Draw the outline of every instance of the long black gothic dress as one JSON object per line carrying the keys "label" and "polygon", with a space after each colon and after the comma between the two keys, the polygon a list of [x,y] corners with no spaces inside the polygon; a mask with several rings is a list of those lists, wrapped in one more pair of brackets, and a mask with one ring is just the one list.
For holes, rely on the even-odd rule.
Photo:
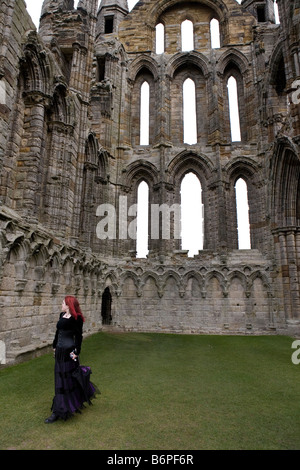
{"label": "long black gothic dress", "polygon": [[83,407],[86,400],[91,404],[91,398],[94,398],[99,389],[88,379],[85,385],[85,390],[79,385],[77,380],[73,377],[73,373],[79,366],[79,361],[74,361],[70,356],[70,352],[75,352],[76,356],[80,354],[82,341],[82,335],[83,321],[79,315],[77,320],[72,316],[68,318],[63,317],[64,313],[61,313],[57,326],[55,337],[53,343],[53,347],[55,350],[55,394],[52,405],[52,411],[56,416],[65,420]]}

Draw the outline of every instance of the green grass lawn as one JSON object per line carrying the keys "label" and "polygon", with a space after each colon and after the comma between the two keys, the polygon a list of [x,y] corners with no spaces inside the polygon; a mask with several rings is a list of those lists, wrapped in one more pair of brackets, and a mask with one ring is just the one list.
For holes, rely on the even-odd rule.
{"label": "green grass lawn", "polygon": [[81,413],[66,422],[58,421],[49,425],[44,424],[44,420],[50,413],[54,387],[54,360],[51,354],[0,371],[0,449],[69,450],[73,449],[134,450],[269,449],[300,449],[300,416],[299,383],[300,365],[294,365],[291,360],[293,338],[279,336],[200,336],[136,333],[100,333],[84,339],[81,362],[92,367],[92,379],[101,390],[101,395]]}

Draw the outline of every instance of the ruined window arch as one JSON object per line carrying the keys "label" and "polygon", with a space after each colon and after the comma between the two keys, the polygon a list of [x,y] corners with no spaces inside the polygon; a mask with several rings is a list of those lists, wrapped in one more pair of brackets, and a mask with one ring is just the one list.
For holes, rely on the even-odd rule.
{"label": "ruined window arch", "polygon": [[194,29],[192,21],[191,21],[187,19],[181,23],[181,48],[182,52],[185,52],[190,51],[194,49]]}
{"label": "ruined window arch", "polygon": [[184,250],[188,250],[188,256],[192,257],[198,253],[198,251],[203,249],[204,235],[204,207],[202,203],[202,189],[200,179],[192,172],[188,172],[184,176],[181,182],[180,190],[181,204],[181,248]]}
{"label": "ruined window arch", "polygon": [[105,56],[97,56],[97,60],[96,77],[96,81],[99,82],[103,81],[105,78],[106,64],[106,60]]}
{"label": "ruined window arch", "polygon": [[220,48],[220,34],[219,21],[215,18],[213,18],[210,22],[210,29],[211,47],[214,49]]}
{"label": "ruined window arch", "polygon": [[240,177],[236,180],[235,187],[236,203],[237,221],[238,243],[238,249],[251,249],[250,232],[249,212],[248,195],[248,189],[247,184],[244,178]]}
{"label": "ruined window arch", "polygon": [[299,227],[300,219],[300,166],[299,159],[294,152],[288,148],[279,146],[275,156],[274,173],[275,176],[273,186],[273,210],[274,224],[278,227]]}
{"label": "ruined window arch", "polygon": [[149,251],[148,233],[149,231],[149,186],[144,179],[138,184],[137,191],[137,208],[136,231],[136,256],[139,258],[146,258]]}
{"label": "ruined window arch", "polygon": [[184,143],[193,144],[197,143],[197,127],[196,104],[196,94],[195,83],[192,79],[188,78],[183,82],[183,111]]}
{"label": "ruined window arch", "polygon": [[231,138],[232,142],[241,141],[240,113],[239,112],[239,102],[237,82],[236,78],[232,74],[227,81],[228,100],[229,106],[229,112],[230,124]]}
{"label": "ruined window arch", "polygon": [[[273,126],[274,132],[274,136],[278,131],[277,125],[277,120],[273,118],[274,116],[279,115],[279,116],[288,112],[288,101],[286,98],[286,88],[287,84],[286,71],[285,72],[286,66],[283,55],[282,45],[279,44],[270,60],[270,77],[268,91],[265,97],[266,115],[272,117],[270,124]],[[299,71],[298,54],[296,55],[293,62],[294,67],[294,73],[298,75]]]}
{"label": "ruined window arch", "polygon": [[284,93],[286,86],[287,83],[285,71],[285,64],[282,52],[280,56],[280,57],[276,64],[273,79],[273,84],[275,89],[278,96],[282,96]]}
{"label": "ruined window arch", "polygon": [[114,17],[113,15],[109,15],[109,16],[104,17],[104,33],[106,34],[110,34],[114,32]]}
{"label": "ruined window arch", "polygon": [[[185,60],[175,70],[170,83],[170,139],[177,144],[187,143],[190,145],[198,143],[202,140],[205,141],[207,138],[208,129],[209,125],[207,117],[208,110],[207,91],[207,84],[202,70],[198,64],[191,63],[191,61]],[[189,133],[190,129],[193,129],[193,140],[186,140],[184,134],[185,130]],[[184,100],[185,91],[184,82],[187,87],[187,97],[190,91],[193,98]],[[188,127],[187,122],[193,120],[193,126]],[[184,116],[185,108],[187,110],[188,120]]]}
{"label": "ruined window arch", "polygon": [[140,145],[149,145],[149,128],[150,108],[150,89],[148,81],[144,81],[141,86],[140,97]]}
{"label": "ruined window arch", "polygon": [[146,145],[151,145],[155,139],[158,124],[156,116],[157,109],[156,94],[156,85],[153,73],[149,69],[147,66],[142,66],[138,72],[133,82],[131,94],[131,98],[130,127],[132,144],[133,146]]}
{"label": "ruined window arch", "polygon": [[165,48],[164,41],[164,26],[162,23],[158,23],[156,26],[155,31],[156,29],[155,39],[156,37],[155,46],[156,54],[160,54],[164,53],[164,46]]}
{"label": "ruined window arch", "polygon": [[53,103],[51,111],[53,112],[53,119],[60,122],[64,122],[67,123],[68,121],[68,114],[66,98],[66,93],[67,95],[66,88],[63,86],[57,86],[53,95]]}

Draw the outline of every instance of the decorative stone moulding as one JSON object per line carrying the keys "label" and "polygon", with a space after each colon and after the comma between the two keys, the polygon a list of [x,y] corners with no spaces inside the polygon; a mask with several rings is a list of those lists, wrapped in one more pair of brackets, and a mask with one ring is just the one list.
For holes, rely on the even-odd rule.
{"label": "decorative stone moulding", "polygon": [[27,279],[18,279],[20,280],[16,280],[15,284],[15,288],[16,292],[20,292],[19,293],[23,292],[27,283]]}

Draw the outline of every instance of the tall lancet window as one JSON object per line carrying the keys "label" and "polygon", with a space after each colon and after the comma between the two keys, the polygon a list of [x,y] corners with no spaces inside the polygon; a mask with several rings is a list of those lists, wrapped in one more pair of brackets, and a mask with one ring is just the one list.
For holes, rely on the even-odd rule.
{"label": "tall lancet window", "polygon": [[189,78],[184,81],[183,86],[183,119],[184,139],[184,143],[191,144],[197,143],[197,129],[196,106],[196,98],[195,85],[194,81]]}
{"label": "tall lancet window", "polygon": [[198,178],[194,173],[191,172],[186,174],[181,183],[181,248],[184,250],[188,250],[188,256],[192,257],[199,252],[198,251],[203,249],[204,233],[204,210],[202,202],[202,190],[200,182]]}
{"label": "tall lancet window", "polygon": [[238,241],[238,249],[251,249],[250,232],[249,214],[248,195],[247,184],[243,178],[239,178],[236,182],[235,186],[236,198],[237,221]]}
{"label": "tall lancet window", "polygon": [[160,54],[164,53],[164,25],[161,23],[160,23],[156,25],[156,39],[155,43],[156,49],[156,54]]}
{"label": "tall lancet window", "polygon": [[181,23],[181,47],[183,52],[190,51],[194,49],[194,35],[193,24],[190,20],[186,20]]}
{"label": "tall lancet window", "polygon": [[210,31],[211,43],[211,47],[214,49],[220,48],[220,36],[219,21],[215,18],[213,18],[210,23]]}
{"label": "tall lancet window", "polygon": [[229,108],[230,126],[231,134],[231,138],[232,142],[237,141],[241,141],[240,119],[239,114],[238,94],[237,89],[237,84],[236,79],[232,76],[230,76],[227,83],[228,92]]}
{"label": "tall lancet window", "polygon": [[143,180],[138,186],[137,197],[137,223],[136,246],[136,254],[138,258],[146,258],[149,251],[148,242],[149,213],[149,188],[148,184]]}
{"label": "tall lancet window", "polygon": [[140,101],[140,145],[149,145],[149,132],[150,116],[149,112],[150,104],[150,88],[148,82],[144,81],[141,86]]}

